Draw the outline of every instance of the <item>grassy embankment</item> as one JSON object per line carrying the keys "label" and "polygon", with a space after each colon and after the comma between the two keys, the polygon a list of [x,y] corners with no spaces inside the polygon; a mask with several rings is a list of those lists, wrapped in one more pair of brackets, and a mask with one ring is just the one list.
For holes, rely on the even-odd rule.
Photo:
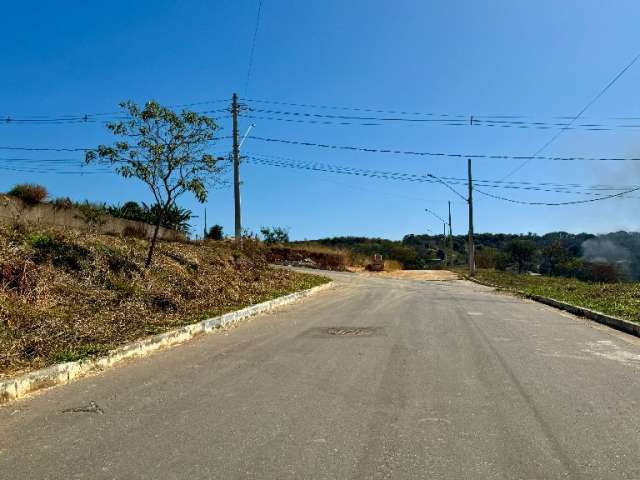
{"label": "grassy embankment", "polygon": [[[640,324],[640,283],[636,282],[606,283],[591,283],[569,278],[542,276],[522,275],[502,271],[478,269],[476,279],[496,285],[508,290],[547,297],[635,322]],[[460,269],[459,273],[466,273]]]}
{"label": "grassy embankment", "polygon": [[21,226],[0,226],[0,377],[61,362],[101,355],[115,347],[146,336],[159,333],[230,311],[324,283],[326,278],[270,268],[259,245],[250,242],[243,252],[226,242],[191,243],[161,242],[151,270],[145,271],[143,267],[147,244],[145,240],[47,229],[33,229]]}

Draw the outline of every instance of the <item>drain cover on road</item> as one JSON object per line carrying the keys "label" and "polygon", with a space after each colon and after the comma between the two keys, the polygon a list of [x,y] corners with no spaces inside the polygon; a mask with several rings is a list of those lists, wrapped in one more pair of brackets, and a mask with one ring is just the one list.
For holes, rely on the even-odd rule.
{"label": "drain cover on road", "polygon": [[330,335],[341,336],[362,336],[369,335],[373,332],[371,328],[363,327],[330,327],[326,329],[326,333]]}

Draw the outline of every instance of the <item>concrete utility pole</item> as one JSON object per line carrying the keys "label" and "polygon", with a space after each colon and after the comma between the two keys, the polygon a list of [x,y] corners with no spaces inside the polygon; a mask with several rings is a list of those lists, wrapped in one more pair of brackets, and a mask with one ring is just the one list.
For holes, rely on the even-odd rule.
{"label": "concrete utility pole", "polygon": [[468,159],[468,202],[469,220],[468,243],[469,274],[471,277],[475,276],[476,271],[475,266],[475,250],[473,232],[473,198],[472,194],[473,190],[472,181],[472,172],[471,159]]}
{"label": "concrete utility pole", "polygon": [[237,94],[234,93],[232,99],[232,104],[231,108],[232,120],[233,152],[232,150],[233,160],[234,186],[235,227],[235,242],[242,248],[242,236],[241,213],[240,180],[240,173],[239,169],[240,159],[240,152],[238,128],[238,119],[239,107]]}
{"label": "concrete utility pole", "polygon": [[444,257],[442,261],[442,265],[446,265],[448,258],[447,250],[446,231],[446,222],[443,222],[443,231],[442,246],[442,250]]}
{"label": "concrete utility pole", "polygon": [[451,212],[451,201],[448,201],[448,208],[449,214],[448,218],[449,232],[449,265],[453,267],[453,242],[452,233]]}

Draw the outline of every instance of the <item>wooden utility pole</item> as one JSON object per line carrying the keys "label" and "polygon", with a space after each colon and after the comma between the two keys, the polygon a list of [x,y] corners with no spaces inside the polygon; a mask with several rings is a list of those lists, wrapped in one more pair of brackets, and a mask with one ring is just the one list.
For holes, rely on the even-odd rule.
{"label": "wooden utility pole", "polygon": [[473,232],[473,197],[472,172],[471,159],[468,159],[468,204],[469,220],[468,243],[469,274],[471,277],[475,276],[475,250]]}
{"label": "wooden utility pole", "polygon": [[232,120],[233,152],[232,150],[233,160],[234,186],[235,227],[235,240],[238,245],[242,247],[242,236],[241,213],[240,180],[240,172],[239,168],[240,160],[240,152],[238,126],[238,115],[239,111],[238,98],[236,93],[234,93],[232,99],[232,104],[231,108]]}
{"label": "wooden utility pole", "polygon": [[452,232],[451,211],[451,201],[448,201],[448,208],[449,214],[448,218],[449,232],[449,265],[453,267],[453,243]]}

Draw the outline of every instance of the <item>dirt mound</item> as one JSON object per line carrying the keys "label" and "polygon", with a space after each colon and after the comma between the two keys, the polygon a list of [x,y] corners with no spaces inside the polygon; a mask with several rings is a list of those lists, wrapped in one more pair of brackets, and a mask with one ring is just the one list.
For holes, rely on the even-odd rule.
{"label": "dirt mound", "polygon": [[269,263],[291,265],[308,266],[314,268],[342,271],[346,270],[347,264],[347,260],[346,256],[338,252],[325,252],[285,247],[269,247],[266,252],[266,257]]}

